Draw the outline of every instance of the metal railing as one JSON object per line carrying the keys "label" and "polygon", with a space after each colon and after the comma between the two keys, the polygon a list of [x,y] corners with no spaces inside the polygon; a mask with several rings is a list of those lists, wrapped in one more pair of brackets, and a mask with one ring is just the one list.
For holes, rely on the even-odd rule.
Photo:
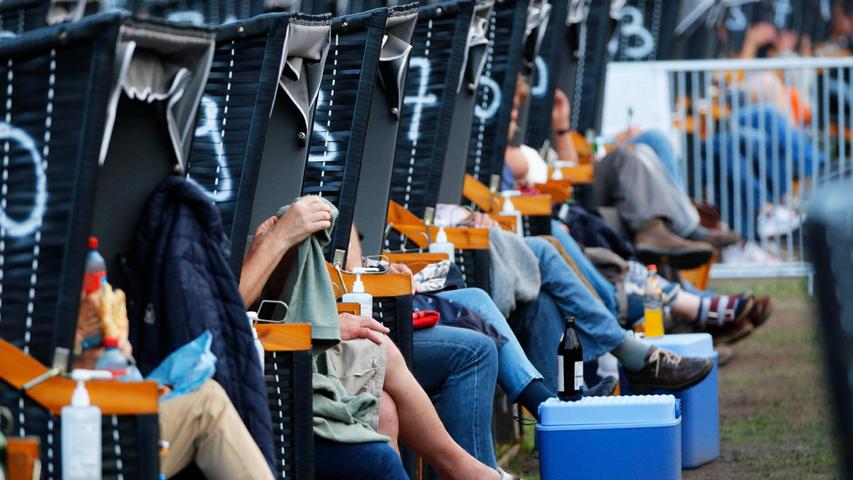
{"label": "metal railing", "polygon": [[[718,206],[724,222],[748,240],[757,243],[775,258],[759,262],[717,263],[712,270],[713,277],[794,276],[810,275],[811,268],[805,257],[801,224],[806,207],[816,191],[830,181],[850,176],[853,169],[853,58],[781,58],[756,60],[714,60],[625,63],[612,63],[608,72],[608,85],[612,82],[621,90],[619,106],[604,109],[627,108],[627,123],[647,127],[636,117],[644,117],[668,133],[678,152],[678,167],[674,173],[689,196]],[[625,83],[625,75],[645,78],[646,88],[654,87],[658,97],[633,99],[641,96],[642,81]],[[636,112],[633,103],[641,104]],[[668,110],[661,106],[668,101]]]}

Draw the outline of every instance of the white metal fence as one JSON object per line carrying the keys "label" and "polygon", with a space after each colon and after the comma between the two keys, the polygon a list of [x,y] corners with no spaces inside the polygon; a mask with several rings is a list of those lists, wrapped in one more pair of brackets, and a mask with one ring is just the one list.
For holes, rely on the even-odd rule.
{"label": "white metal fence", "polygon": [[611,63],[608,72],[603,133],[612,135],[630,125],[664,130],[676,147],[678,161],[671,169],[691,198],[707,201],[720,207],[723,220],[745,238],[761,246],[772,257],[758,261],[725,262],[714,266],[711,274],[716,277],[783,276],[810,275],[811,269],[804,256],[801,223],[813,193],[829,181],[851,176],[853,163],[853,58],[786,58],[758,60],[711,60],[631,63]]}

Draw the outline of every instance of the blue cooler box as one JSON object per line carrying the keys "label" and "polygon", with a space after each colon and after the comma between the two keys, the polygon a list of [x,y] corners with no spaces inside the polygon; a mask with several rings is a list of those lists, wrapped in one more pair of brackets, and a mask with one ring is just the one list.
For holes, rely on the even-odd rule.
{"label": "blue cooler box", "polygon": [[671,395],[650,395],[646,396],[588,397],[576,402],[562,402],[553,397],[539,406],[539,421],[536,428],[536,441],[540,455],[540,471],[542,480],[621,480],[668,480],[681,478],[681,420],[677,400]]}
{"label": "blue cooler box", "polygon": [[[687,390],[673,394],[681,400],[682,418],[682,466],[687,469],[695,468],[719,458],[720,453],[718,399],[718,379],[717,354],[713,349],[713,340],[711,335],[706,333],[676,334],[653,338],[644,338],[643,341],[672,351],[682,356],[712,358],[714,362],[714,369],[703,381]],[[631,395],[630,385],[622,374],[621,393]],[[666,393],[662,390],[650,393]]]}

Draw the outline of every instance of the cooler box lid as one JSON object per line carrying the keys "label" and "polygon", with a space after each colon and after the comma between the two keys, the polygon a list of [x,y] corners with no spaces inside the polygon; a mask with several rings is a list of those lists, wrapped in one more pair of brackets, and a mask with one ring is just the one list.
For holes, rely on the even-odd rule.
{"label": "cooler box lid", "polygon": [[588,428],[592,426],[611,427],[654,426],[670,425],[679,421],[680,415],[678,402],[673,395],[639,395],[636,396],[586,397],[579,401],[567,402],[552,398],[541,404],[539,409],[540,427]]}
{"label": "cooler box lid", "polygon": [[713,339],[711,335],[707,333],[692,333],[688,334],[671,334],[660,337],[644,337],[642,341],[656,346],[662,348],[668,349],[681,356],[686,356],[704,358],[708,358],[714,356]]}

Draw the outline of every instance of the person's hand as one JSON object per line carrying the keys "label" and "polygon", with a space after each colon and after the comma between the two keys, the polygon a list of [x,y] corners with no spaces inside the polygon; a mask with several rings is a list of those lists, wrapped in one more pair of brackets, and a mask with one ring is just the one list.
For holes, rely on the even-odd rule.
{"label": "person's hand", "polygon": [[474,228],[480,228],[489,229],[493,227],[498,225],[496,221],[492,217],[487,214],[480,212],[473,212],[469,218],[469,224]]}
{"label": "person's hand", "polygon": [[378,345],[384,344],[385,335],[391,330],[372,318],[363,316],[358,316],[347,313],[343,313],[339,315],[340,331],[342,340],[349,340],[362,338],[367,339]]}
{"label": "person's hand", "polygon": [[744,43],[756,49],[769,44],[776,40],[777,32],[775,26],[770,23],[762,22],[751,26],[747,31]]}
{"label": "person's hand", "polygon": [[779,53],[783,53],[794,52],[799,41],[799,33],[792,31],[784,31],[779,33],[775,41],[774,46]]}
{"label": "person's hand", "polygon": [[639,135],[642,131],[639,127],[633,126],[626,130],[619,133],[615,135],[614,139],[617,144],[621,144],[626,142]]}
{"label": "person's hand", "polygon": [[391,263],[388,268],[389,273],[414,275],[411,269],[407,265],[399,263]]}
{"label": "person's hand", "polygon": [[327,229],[331,227],[331,207],[319,197],[309,196],[295,202],[269,227],[270,231],[264,235],[275,239],[280,242],[282,247],[289,249],[300,244],[310,236],[317,232]]}
{"label": "person's hand", "polygon": [[561,89],[556,89],[554,95],[554,100],[552,110],[552,128],[554,131],[563,130],[567,130],[569,127],[569,120],[571,112],[570,102],[566,94]]}
{"label": "person's hand", "polygon": [[416,292],[416,287],[414,275],[412,271],[407,265],[399,263],[391,263],[388,268],[388,273],[399,274],[406,274],[410,275],[411,281],[411,289],[413,296]]}

